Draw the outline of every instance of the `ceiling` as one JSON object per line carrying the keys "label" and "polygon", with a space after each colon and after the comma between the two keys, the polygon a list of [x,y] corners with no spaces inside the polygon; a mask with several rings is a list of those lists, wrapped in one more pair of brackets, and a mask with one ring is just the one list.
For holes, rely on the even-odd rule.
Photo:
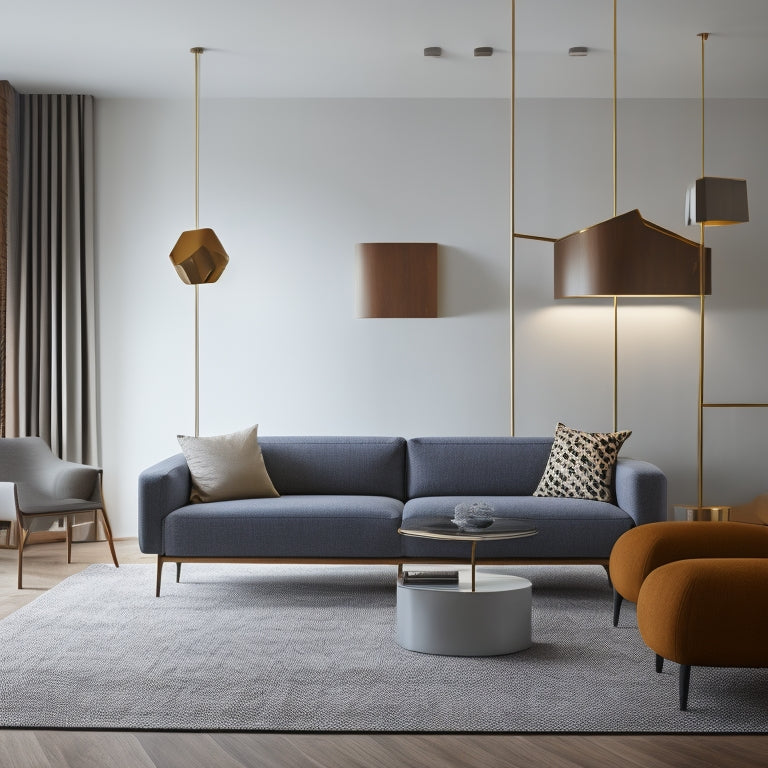
{"label": "ceiling", "polygon": [[[206,97],[507,97],[510,89],[511,0],[88,0],[1,0],[0,75],[22,92],[89,93],[101,98],[182,98],[190,95],[194,80],[194,59],[188,49],[194,45],[207,48],[201,63],[201,96]],[[706,46],[706,97],[768,98],[768,0],[618,0],[618,97],[700,98],[700,32],[712,33]],[[612,0],[516,0],[516,92],[519,97],[612,97]],[[588,46],[591,54],[582,59],[567,56],[569,46]],[[474,58],[475,46],[494,46],[492,58]],[[442,58],[425,58],[423,48],[442,46]]]}

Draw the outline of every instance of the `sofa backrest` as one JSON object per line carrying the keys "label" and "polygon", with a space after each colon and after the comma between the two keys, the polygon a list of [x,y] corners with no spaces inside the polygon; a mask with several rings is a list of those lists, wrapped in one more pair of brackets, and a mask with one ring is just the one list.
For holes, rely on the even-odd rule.
{"label": "sofa backrest", "polygon": [[260,436],[259,440],[266,468],[275,487],[281,495],[321,494],[364,495],[385,496],[405,500],[405,460],[406,440],[400,437],[284,436]]}
{"label": "sofa backrest", "polygon": [[531,495],[537,486],[546,466],[553,441],[552,437],[422,437],[409,440],[407,448],[407,492],[409,498],[428,496],[467,495],[489,496],[498,495]]}

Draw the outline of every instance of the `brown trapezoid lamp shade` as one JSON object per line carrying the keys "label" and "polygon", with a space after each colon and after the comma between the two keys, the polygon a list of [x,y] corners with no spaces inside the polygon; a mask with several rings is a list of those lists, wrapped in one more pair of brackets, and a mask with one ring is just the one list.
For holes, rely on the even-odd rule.
{"label": "brown trapezoid lamp shade", "polygon": [[[701,292],[700,277],[700,244],[690,240],[645,220],[638,210],[633,210],[557,240],[554,245],[554,299],[586,297],[624,297],[699,296]],[[711,256],[710,249],[705,249],[705,268],[704,293],[711,294],[710,262]]]}
{"label": "brown trapezoid lamp shade", "polygon": [[192,285],[204,284],[216,282],[226,268],[229,258],[221,243],[213,230],[209,228],[201,228],[182,232],[170,255],[170,259],[183,282]]}
{"label": "brown trapezoid lamp shade", "polygon": [[437,255],[439,246],[435,243],[362,243],[357,246],[358,265],[357,316],[361,318],[433,318],[438,316],[438,264]]}
{"label": "brown trapezoid lamp shade", "polygon": [[706,176],[696,180],[688,189],[686,195],[685,219],[687,225],[702,224],[709,226],[721,226],[749,222],[747,187],[746,179],[738,179]]}

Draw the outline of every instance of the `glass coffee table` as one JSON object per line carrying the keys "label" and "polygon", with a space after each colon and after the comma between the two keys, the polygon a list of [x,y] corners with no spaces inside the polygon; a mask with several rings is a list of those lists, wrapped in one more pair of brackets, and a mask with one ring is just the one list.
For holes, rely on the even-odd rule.
{"label": "glass coffee table", "polygon": [[447,518],[405,520],[398,532],[403,535],[442,540],[470,541],[470,579],[465,572],[460,573],[458,583],[409,583],[398,577],[397,592],[397,620],[396,643],[407,650],[442,655],[465,656],[482,656],[508,654],[523,650],[531,645],[532,584],[527,579],[505,574],[476,572],[476,550],[479,542],[527,537],[538,533],[530,524],[498,517],[486,528],[474,530],[461,530]]}
{"label": "glass coffee table", "polygon": [[471,542],[471,549],[470,556],[472,591],[475,591],[476,579],[475,571],[476,563],[476,551],[478,543],[484,541],[502,540],[527,537],[537,534],[536,528],[527,523],[512,519],[502,518],[493,518],[493,522],[486,527],[469,529],[465,528],[460,528],[449,519],[445,518],[414,518],[403,522],[397,532],[403,535],[441,540],[454,540]]}

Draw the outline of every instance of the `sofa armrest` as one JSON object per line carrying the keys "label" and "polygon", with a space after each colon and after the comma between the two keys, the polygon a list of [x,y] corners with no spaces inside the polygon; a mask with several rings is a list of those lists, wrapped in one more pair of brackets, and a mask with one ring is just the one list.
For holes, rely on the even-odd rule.
{"label": "sofa armrest", "polygon": [[139,527],[139,545],[142,553],[163,554],[163,539],[162,534],[164,518],[174,510],[189,504],[191,480],[187,463],[183,454],[179,453],[160,462],[144,470],[139,477],[138,507]]}
{"label": "sofa armrest", "polygon": [[636,525],[667,520],[667,478],[659,468],[649,462],[628,458],[619,457],[615,470],[616,504],[633,519]]}

